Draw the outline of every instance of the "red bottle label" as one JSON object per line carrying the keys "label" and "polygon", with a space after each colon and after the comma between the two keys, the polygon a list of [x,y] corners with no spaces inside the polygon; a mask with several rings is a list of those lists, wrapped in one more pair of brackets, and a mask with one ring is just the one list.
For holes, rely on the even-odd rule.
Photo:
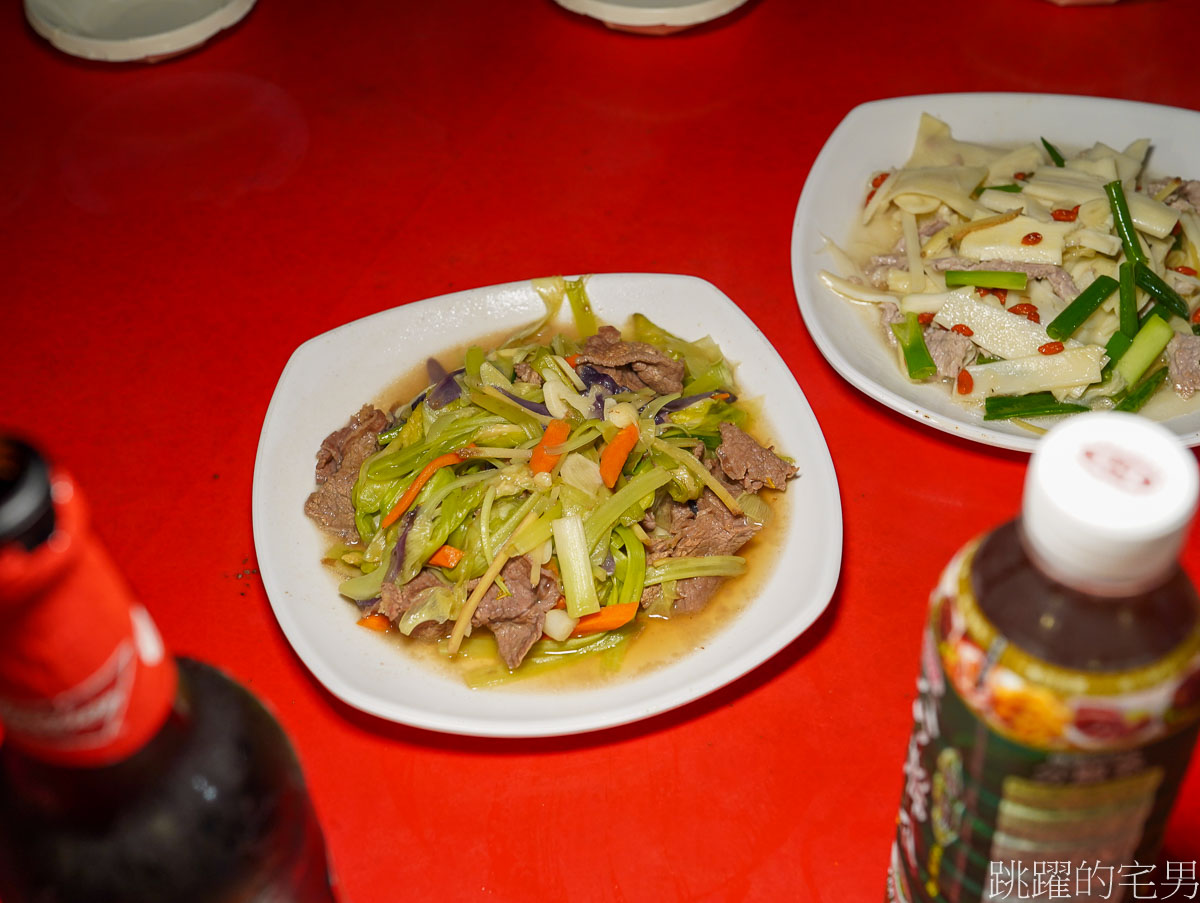
{"label": "red bottle label", "polygon": [[56,474],[53,485],[56,519],[56,533],[32,552],[12,546],[0,550],[0,717],[6,740],[32,756],[57,763],[84,766],[104,765],[131,755],[155,735],[169,713],[175,694],[177,676],[173,658],[167,654],[150,615],[136,602],[113,563],[88,527],[84,507],[69,479]]}

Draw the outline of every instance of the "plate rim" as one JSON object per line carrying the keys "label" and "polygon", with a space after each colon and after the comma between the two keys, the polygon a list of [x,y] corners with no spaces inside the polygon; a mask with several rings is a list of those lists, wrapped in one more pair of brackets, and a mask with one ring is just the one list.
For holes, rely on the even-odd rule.
{"label": "plate rim", "polygon": [[[801,418],[820,446],[806,449],[804,467],[825,499],[824,517],[828,546],[817,571],[805,576],[812,587],[809,604],[796,616],[734,656],[718,663],[701,683],[670,685],[660,691],[648,693],[633,702],[597,713],[588,711],[574,717],[559,714],[483,721],[396,703],[365,692],[343,679],[338,668],[321,653],[285,603],[286,582],[277,570],[283,563],[268,555],[258,555],[258,568],[274,617],[299,659],[328,692],[354,708],[380,718],[417,728],[456,735],[501,738],[530,738],[579,734],[630,724],[694,702],[756,670],[806,632],[828,610],[842,572],[844,520],[836,471],[823,431],[802,390],[779,353],[756,325],[732,300],[707,280],[684,274],[648,273],[590,273],[589,287],[595,282],[640,285],[656,282],[665,286],[670,280],[690,291],[705,291],[733,317],[735,311],[748,337],[765,345],[791,378],[799,407],[787,416]],[[515,290],[530,292],[532,280],[520,280],[458,291],[409,302],[352,320],[305,340],[293,351],[282,370],[265,414],[255,461],[251,511],[257,552],[269,517],[264,490],[278,416],[295,373],[338,333],[345,335],[387,320],[411,318],[417,311],[496,296]],[[665,665],[634,680],[653,680],[655,674],[673,666]]]}
{"label": "plate rim", "polygon": [[[976,92],[967,91],[908,95],[875,99],[855,105],[840,120],[821,147],[804,181],[793,219],[790,249],[793,288],[804,325],[824,358],[844,380],[877,403],[937,431],[988,446],[1029,453],[1037,447],[1040,434],[1008,432],[988,425],[981,417],[976,421],[949,417],[875,381],[846,358],[822,325],[816,310],[815,261],[818,252],[802,247],[806,239],[823,238],[825,234],[810,218],[815,191],[809,189],[833,168],[841,142],[865,121],[889,112],[908,110],[913,119],[931,106],[1003,104],[1007,107],[1022,104],[1064,104],[1110,111],[1116,108],[1190,120],[1200,128],[1200,111],[1178,106],[1118,98],[1043,92]],[[1173,430],[1188,447],[1200,446],[1200,428],[1186,433]],[[913,385],[914,390],[936,387]],[[969,136],[962,140],[980,140]]]}

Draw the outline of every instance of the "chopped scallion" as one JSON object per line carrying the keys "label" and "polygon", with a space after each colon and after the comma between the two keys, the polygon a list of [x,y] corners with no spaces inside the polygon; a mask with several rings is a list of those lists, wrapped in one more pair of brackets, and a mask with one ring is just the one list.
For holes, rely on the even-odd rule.
{"label": "chopped scallion", "polygon": [[1052,161],[1056,167],[1063,167],[1065,163],[1065,159],[1058,149],[1043,137],[1041,141]]}
{"label": "chopped scallion", "polygon": [[1136,289],[1134,277],[1134,264],[1130,261],[1126,260],[1119,265],[1119,315],[1120,331],[1131,339],[1136,334],[1138,327],[1138,314],[1136,300]]}
{"label": "chopped scallion", "polygon": [[1045,328],[1050,338],[1061,341],[1070,337],[1118,287],[1118,281],[1109,276],[1101,274],[1089,285]]}
{"label": "chopped scallion", "polygon": [[900,346],[909,377],[917,381],[924,381],[934,376],[938,370],[929,352],[923,337],[923,331],[918,319],[918,315],[910,312],[906,315],[905,322],[892,324],[891,328]]}
{"label": "chopped scallion", "polygon": [[1187,319],[1189,315],[1187,304],[1177,292],[1173,289],[1144,262],[1140,262],[1134,266],[1134,280],[1136,285],[1145,291],[1174,314],[1182,318]]}
{"label": "chopped scallion", "polygon": [[1128,392],[1113,408],[1118,411],[1134,413],[1140,410],[1148,400],[1157,390],[1167,378],[1168,372],[1167,367],[1161,367]]}
{"label": "chopped scallion", "polygon": [[1076,404],[1059,402],[1052,393],[1047,391],[1018,396],[991,396],[985,399],[985,409],[984,420],[992,420],[1044,416],[1077,413],[1089,410],[1086,406]]}
{"label": "chopped scallion", "polygon": [[1121,239],[1126,259],[1131,261],[1145,263],[1146,259],[1136,232],[1120,180],[1114,180],[1104,185],[1104,190],[1109,200],[1116,232]]}
{"label": "chopped scallion", "polygon": [[1024,291],[1027,287],[1028,277],[1025,272],[1017,272],[986,270],[965,271],[961,270],[947,270],[944,275],[947,287],[972,286],[1020,291]]}

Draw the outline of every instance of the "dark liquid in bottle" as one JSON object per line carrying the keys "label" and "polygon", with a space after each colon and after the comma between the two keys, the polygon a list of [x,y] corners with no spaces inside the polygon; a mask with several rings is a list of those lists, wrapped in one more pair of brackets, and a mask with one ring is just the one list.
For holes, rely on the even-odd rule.
{"label": "dark liquid in bottle", "polygon": [[1048,578],[1032,564],[1021,537],[1019,522],[1013,521],[997,529],[984,539],[974,560],[972,585],[979,607],[1009,643],[1042,660],[1066,668],[1084,671],[1116,671],[1144,667],[1166,656],[1191,634],[1200,615],[1200,602],[1188,578],[1178,566],[1167,581],[1142,593],[1112,598],[1086,594]]}
{"label": "dark liquid in bottle", "polygon": [[333,903],[323,841],[294,752],[277,722],[248,691],[208,666],[180,658],[180,693],[166,725],[146,747],[127,760],[103,768],[71,769],[48,765],[4,749],[0,786],[0,898],[6,903],[29,901],[84,903]]}

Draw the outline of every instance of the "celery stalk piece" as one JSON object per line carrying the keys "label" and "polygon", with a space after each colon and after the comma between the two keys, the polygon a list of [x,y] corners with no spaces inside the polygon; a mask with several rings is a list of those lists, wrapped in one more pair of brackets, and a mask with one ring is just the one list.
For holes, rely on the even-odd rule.
{"label": "celery stalk piece", "polygon": [[522,531],[512,537],[513,554],[519,556],[527,554],[551,538],[553,521],[562,516],[563,512],[563,506],[556,502],[537,520],[532,523]]}
{"label": "celery stalk piece", "polygon": [[1116,364],[1115,370],[1125,381],[1126,385],[1133,386],[1162,352],[1175,334],[1173,329],[1159,316],[1151,316],[1141,327],[1129,348]]}
{"label": "celery stalk piece", "polygon": [[694,455],[658,438],[651,439],[651,448],[664,454],[687,469],[715,494],[732,514],[741,515],[742,511],[736,500],[720,481]]}
{"label": "celery stalk piece", "polygon": [[580,337],[585,339],[597,332],[598,328],[595,316],[586,292],[583,277],[576,280],[565,280],[565,291]]}
{"label": "celery stalk piece", "polygon": [[936,366],[924,341],[922,329],[918,321],[918,315],[910,312],[905,317],[905,322],[892,324],[891,328],[899,343],[909,378],[918,381],[926,380],[936,375]]}
{"label": "celery stalk piece", "polygon": [[623,526],[617,528],[614,532],[626,552],[625,574],[618,602],[624,604],[640,600],[643,592],[646,569],[646,556],[644,547],[631,528]]}
{"label": "celery stalk piece", "polygon": [[627,483],[588,514],[585,527],[588,550],[595,548],[599,542],[607,536],[622,515],[646,496],[651,494],[671,480],[672,474],[663,467],[655,467],[645,472],[634,476]]}
{"label": "celery stalk piece", "polygon": [[552,524],[554,542],[568,614],[576,618],[598,611],[600,607],[592,574],[589,547],[582,519],[577,514],[555,519]]}
{"label": "celery stalk piece", "polygon": [[737,576],[745,572],[746,566],[745,559],[735,555],[714,555],[701,557],[685,557],[666,559],[646,568],[645,585],[650,586],[668,581],[707,576]]}
{"label": "celery stalk piece", "polygon": [[1108,275],[1100,275],[1089,285],[1056,317],[1046,327],[1047,334],[1050,338],[1061,341],[1070,337],[1119,286],[1118,282]]}
{"label": "celery stalk piece", "polygon": [[485,352],[480,346],[470,346],[465,354],[464,365],[465,374],[472,379],[478,380],[480,375],[480,369],[485,360]]}

